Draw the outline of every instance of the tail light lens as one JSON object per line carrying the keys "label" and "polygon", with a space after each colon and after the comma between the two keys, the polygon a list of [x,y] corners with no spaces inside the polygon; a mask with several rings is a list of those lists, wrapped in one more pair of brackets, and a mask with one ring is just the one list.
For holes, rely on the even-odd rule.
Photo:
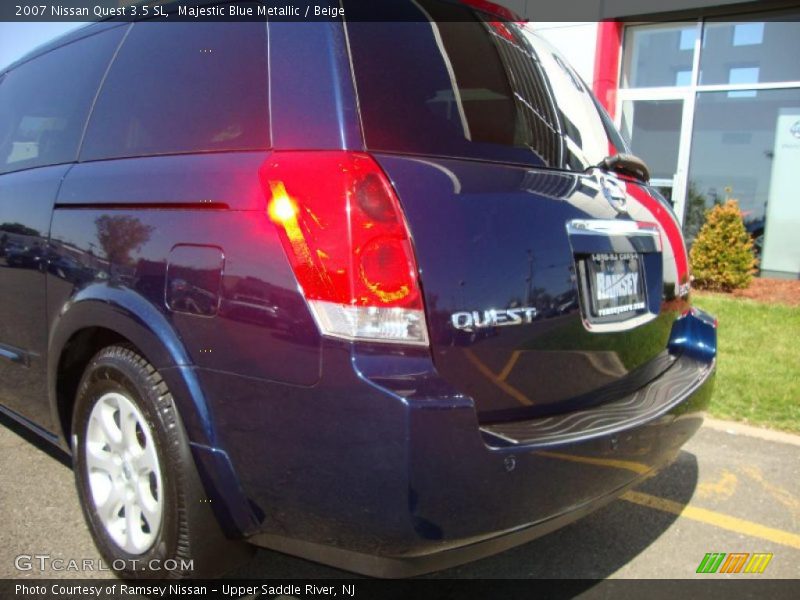
{"label": "tail light lens", "polygon": [[422,345],[428,345],[427,329],[415,261],[408,230],[399,202],[389,181],[374,159],[365,154],[337,151],[323,152],[275,152],[262,167],[261,174],[269,195],[267,213],[276,226],[293,270],[323,335],[347,339]]}

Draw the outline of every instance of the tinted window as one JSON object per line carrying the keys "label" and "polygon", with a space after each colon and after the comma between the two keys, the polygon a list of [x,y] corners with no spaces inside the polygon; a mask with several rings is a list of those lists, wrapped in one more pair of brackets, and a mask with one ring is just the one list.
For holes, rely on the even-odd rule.
{"label": "tinted window", "polygon": [[[558,119],[550,98],[551,92],[538,60],[518,28],[514,24],[491,22],[487,17],[464,6],[429,0],[398,2],[393,5],[399,18],[414,19],[418,22],[349,22],[348,29],[367,144],[373,149],[425,154],[470,157],[535,164],[558,165],[562,160],[562,141]],[[345,15],[363,20],[375,20],[379,16],[369,11],[387,12],[384,4],[346,2]]]}
{"label": "tinted window", "polygon": [[258,149],[269,147],[266,25],[262,23],[192,23],[138,23],[133,26],[109,72],[91,118],[81,156],[81,160],[206,151]]}
{"label": "tinted window", "polygon": [[609,140],[609,154],[624,153],[631,153],[630,145],[624,139],[604,107],[600,103],[598,99],[593,95],[593,101],[603,123],[605,133]]}
{"label": "tinted window", "polygon": [[387,5],[347,2],[348,29],[366,141],[371,149],[415,154],[465,157],[581,170],[604,159],[609,153],[609,137],[606,123],[586,85],[553,48],[515,23],[491,21],[491,17],[462,5],[434,0],[398,1],[391,3],[392,19],[417,22],[375,22],[379,16],[387,18]]}
{"label": "tinted window", "polygon": [[0,86],[0,173],[39,166],[70,162],[76,159],[79,144],[89,110],[99,84],[122,34],[122,28],[117,28],[72,43],[49,52],[19,66],[7,73]]}
{"label": "tinted window", "polygon": [[545,73],[557,108],[565,142],[564,167],[575,170],[583,170],[600,162],[609,154],[626,151],[626,145],[622,140],[610,119],[591,92],[587,85],[561,55],[547,42],[535,34],[527,33],[527,38]]}

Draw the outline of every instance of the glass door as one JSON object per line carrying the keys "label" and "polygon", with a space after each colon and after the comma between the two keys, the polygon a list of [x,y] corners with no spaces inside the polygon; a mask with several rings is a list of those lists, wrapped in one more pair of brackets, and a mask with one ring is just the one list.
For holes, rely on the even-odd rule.
{"label": "glass door", "polygon": [[646,159],[651,175],[651,183],[660,190],[667,199],[674,201],[673,187],[677,176],[681,128],[685,103],[682,99],[656,100],[624,100],[621,109],[621,132],[635,154]]}
{"label": "glass door", "polygon": [[624,54],[622,66],[622,86],[618,93],[617,124],[633,152],[645,160],[651,171],[651,182],[672,204],[679,218],[683,219],[687,193],[687,176],[694,104],[694,91],[699,53],[701,27],[698,22],[675,23],[635,26],[626,28]]}

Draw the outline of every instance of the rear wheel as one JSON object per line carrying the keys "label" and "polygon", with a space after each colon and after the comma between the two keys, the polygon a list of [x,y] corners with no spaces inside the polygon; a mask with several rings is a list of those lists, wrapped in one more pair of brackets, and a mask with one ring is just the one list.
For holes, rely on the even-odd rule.
{"label": "rear wheel", "polygon": [[73,419],[73,453],[77,487],[85,517],[98,548],[108,565],[124,577],[213,577],[229,569],[250,551],[244,543],[227,539],[221,531],[206,499],[173,398],[158,371],[133,349],[123,346],[110,346],[100,351],[90,362],[79,385]]}

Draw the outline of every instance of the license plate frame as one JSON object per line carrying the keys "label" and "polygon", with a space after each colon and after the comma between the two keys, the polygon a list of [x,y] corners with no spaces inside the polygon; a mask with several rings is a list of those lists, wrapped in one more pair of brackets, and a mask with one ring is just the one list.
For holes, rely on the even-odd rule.
{"label": "license plate frame", "polygon": [[586,255],[580,262],[585,293],[585,306],[588,319],[597,322],[618,322],[637,317],[647,312],[648,305],[644,255],[636,252],[606,252]]}

